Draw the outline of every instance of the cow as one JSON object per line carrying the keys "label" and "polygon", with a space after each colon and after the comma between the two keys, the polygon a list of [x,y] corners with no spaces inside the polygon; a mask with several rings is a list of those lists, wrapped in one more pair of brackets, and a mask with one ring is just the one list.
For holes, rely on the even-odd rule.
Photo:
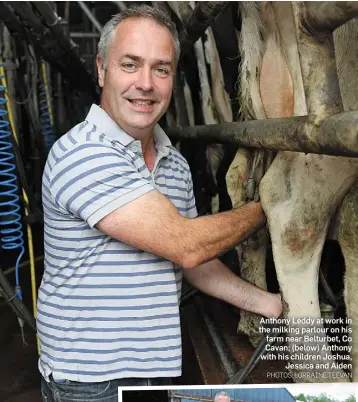
{"label": "cow", "polygon": [[[356,268],[358,261],[358,185],[356,181],[358,174],[358,160],[353,158],[291,152],[278,152],[261,181],[262,171],[270,157],[258,150],[253,157],[256,165],[262,168],[256,179],[271,238],[275,267],[284,305],[285,318],[312,317],[317,318],[321,317],[318,294],[318,272],[323,247],[331,218],[340,205],[338,238],[345,260],[345,299],[347,314],[352,320],[353,339],[351,356],[353,365],[352,376],[353,381],[358,381],[358,297],[356,292],[358,272]],[[297,39],[303,30],[299,18],[302,5],[289,2],[244,2],[239,5],[242,22],[240,49],[242,59],[239,84],[243,119],[273,118],[308,115],[311,125],[333,113],[358,109],[358,21],[354,19],[334,31],[334,48],[342,100],[340,105],[321,105],[312,99],[313,88],[308,88],[301,67],[304,61],[297,44]],[[241,186],[250,174],[248,155],[240,148],[227,174],[227,187],[234,206],[238,206],[245,201],[246,195]],[[247,249],[241,259],[245,269],[251,273],[251,279],[256,285],[265,286],[262,280],[265,276],[265,255],[267,236],[262,231]],[[317,370],[327,375],[319,377],[299,377],[300,369],[294,370],[299,381],[347,381],[347,377],[330,360],[329,369]],[[319,53],[314,63],[323,63]],[[334,75],[323,79],[337,79]],[[245,331],[249,334],[253,333],[252,328]],[[332,50],[328,44],[325,49]],[[241,324],[242,330],[247,324]]]}

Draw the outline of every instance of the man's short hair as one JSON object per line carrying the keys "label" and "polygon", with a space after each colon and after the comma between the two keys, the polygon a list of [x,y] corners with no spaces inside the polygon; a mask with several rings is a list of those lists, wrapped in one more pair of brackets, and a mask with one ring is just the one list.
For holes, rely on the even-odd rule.
{"label": "man's short hair", "polygon": [[216,402],[219,396],[226,396],[228,400],[228,402],[232,401],[231,400],[230,395],[227,393],[223,391],[220,392],[215,395],[214,402]]}
{"label": "man's short hair", "polygon": [[167,28],[173,37],[175,50],[175,58],[177,63],[180,55],[180,46],[178,34],[175,24],[166,12],[143,4],[132,6],[121,12],[115,15],[107,22],[103,28],[98,45],[98,54],[101,58],[103,62],[103,68],[106,70],[108,61],[108,52],[114,38],[114,34],[117,27],[121,22],[129,18],[142,18],[151,20],[155,22],[159,25]]}

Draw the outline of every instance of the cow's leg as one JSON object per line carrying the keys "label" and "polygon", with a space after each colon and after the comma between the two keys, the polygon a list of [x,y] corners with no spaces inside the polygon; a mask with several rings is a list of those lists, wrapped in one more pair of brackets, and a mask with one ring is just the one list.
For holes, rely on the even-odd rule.
{"label": "cow's leg", "polygon": [[352,373],[354,382],[358,382],[358,182],[356,182],[346,197],[339,212],[339,234],[338,239],[344,256],[346,273],[345,274],[345,290],[344,292],[347,315],[352,321],[351,328],[353,332],[349,335],[353,338],[351,343],[352,349],[351,355],[353,367]]}
{"label": "cow's leg", "polygon": [[[257,119],[289,117],[293,114],[300,115],[307,114],[306,109],[302,107],[305,103],[301,78],[300,77],[299,62],[295,40],[294,30],[286,27],[293,26],[290,3],[284,3],[285,24],[281,24],[281,18],[275,18],[274,3],[266,3],[244,2],[239,4],[240,13],[242,18],[242,28],[239,42],[242,59],[242,66],[240,74],[240,89],[241,111],[245,119]],[[267,232],[263,230],[241,247],[239,254],[241,273],[242,277],[260,287],[266,288],[266,273],[265,266],[267,243]],[[251,342],[255,345],[262,335],[259,331],[259,317],[247,312],[242,312],[240,319],[239,330],[249,335]],[[259,183],[265,169],[258,167],[255,173],[255,183]],[[247,193],[250,200],[253,195],[248,189]],[[284,43],[280,43],[280,38],[285,38]],[[259,158],[261,164],[264,158]],[[279,20],[280,27],[276,24]],[[301,83],[296,81],[301,79]]]}
{"label": "cow's leg", "polygon": [[[284,311],[285,317],[290,318],[306,317],[319,318],[320,314],[318,294],[318,270],[323,246],[329,222],[334,211],[354,181],[356,173],[355,161],[347,158],[343,159],[329,156],[308,154],[308,155],[283,152],[278,155],[260,184],[260,194],[263,208],[267,217],[272,243],[275,265],[284,303]],[[311,372],[324,373],[325,378],[309,377],[297,379],[301,381],[348,381],[338,369],[332,367],[333,360],[330,360],[330,370],[316,369]],[[325,357],[327,350],[317,352],[311,352],[311,359],[315,355],[317,359],[310,362],[328,363]],[[317,325],[313,331],[311,326],[305,327],[313,335],[321,335],[322,326]],[[294,342],[302,346],[310,343],[302,335],[301,342]],[[315,340],[311,345],[317,345]],[[296,365],[302,361],[295,361]],[[302,370],[302,374],[308,370]],[[293,342],[288,343],[292,346]]]}
{"label": "cow's leg", "polygon": [[[263,228],[239,247],[238,253],[240,265],[240,274],[242,278],[258,287],[262,289],[267,289],[265,270],[265,266],[267,243],[267,229]],[[238,327],[238,332],[245,333],[249,338],[252,345],[257,346],[262,338],[262,333],[260,333],[260,319],[263,317],[245,310],[240,310],[240,319]]]}
{"label": "cow's leg", "polygon": [[[358,381],[358,295],[357,291],[358,277],[358,183],[356,182],[345,199],[339,212],[339,235],[338,239],[344,256],[346,273],[345,276],[345,301],[347,314],[352,320],[353,339],[352,346],[353,382]],[[358,85],[358,77],[356,64],[358,57],[358,47],[351,44],[357,43],[358,39],[358,28],[357,19],[352,19],[345,24],[334,31],[334,40],[338,74],[343,104],[346,111],[358,109],[358,99],[357,95]]]}
{"label": "cow's leg", "polygon": [[[266,251],[266,229],[262,229],[256,234],[240,245],[236,247],[240,268],[240,276],[244,279],[263,289],[266,289],[265,261]],[[246,190],[244,184],[247,180],[249,167],[248,162],[252,155],[250,151],[245,149],[240,148],[237,152],[233,161],[230,166],[226,175],[226,182],[228,193],[231,199],[233,208],[237,208],[245,204],[247,196]],[[258,315],[242,310],[240,312],[240,321],[238,327],[238,331],[247,335],[254,346],[258,344],[262,336],[259,331],[259,323],[260,317]]]}
{"label": "cow's leg", "polygon": [[[257,75],[257,67],[260,63],[260,59],[264,50],[264,44],[262,40],[261,6],[255,2],[243,2],[238,4],[240,17],[242,21],[241,33],[238,38],[241,58],[241,65],[239,83],[239,92],[241,112],[241,118],[246,120],[255,118],[262,119],[266,117],[260,97],[259,81],[252,78]],[[266,253],[265,228],[244,243],[236,247],[240,268],[240,274],[242,278],[261,288],[266,289],[265,261]],[[238,207],[244,204],[248,196],[247,186],[252,185],[248,180],[249,169],[248,161],[253,159],[253,152],[239,148],[236,156],[229,168],[226,177],[227,188],[233,207]],[[241,310],[238,331],[247,334],[251,343],[256,346],[262,336],[259,331],[259,323],[260,317],[247,311]]]}

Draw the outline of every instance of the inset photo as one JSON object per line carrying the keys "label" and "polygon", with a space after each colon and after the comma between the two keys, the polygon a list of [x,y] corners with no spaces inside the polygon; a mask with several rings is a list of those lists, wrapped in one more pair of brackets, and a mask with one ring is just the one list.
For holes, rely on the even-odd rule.
{"label": "inset photo", "polygon": [[357,394],[357,384],[322,384],[294,384],[280,387],[268,386],[263,387],[257,386],[253,387],[247,386],[238,388],[236,387],[224,388],[220,387],[213,388],[203,387],[199,388],[167,389],[141,389],[133,390],[123,389],[119,394],[119,402],[191,402],[195,401],[200,402],[356,402]]}

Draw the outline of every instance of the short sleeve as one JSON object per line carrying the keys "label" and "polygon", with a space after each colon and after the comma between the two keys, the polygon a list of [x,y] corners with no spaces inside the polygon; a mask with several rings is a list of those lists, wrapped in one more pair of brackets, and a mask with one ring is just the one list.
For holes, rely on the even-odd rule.
{"label": "short sleeve", "polygon": [[134,200],[140,196],[154,189],[149,176],[145,178],[145,164],[142,169],[138,168],[132,159],[126,155],[124,150],[111,148],[102,144],[94,143],[82,143],[77,145],[58,159],[52,169],[50,184],[51,195],[58,206],[68,212],[85,221],[92,227],[103,218],[120,207]]}
{"label": "short sleeve", "polygon": [[191,177],[190,169],[188,173],[189,174],[188,187],[188,193],[187,212],[187,218],[196,218],[198,215],[196,207],[195,198],[193,188],[192,175]]}

